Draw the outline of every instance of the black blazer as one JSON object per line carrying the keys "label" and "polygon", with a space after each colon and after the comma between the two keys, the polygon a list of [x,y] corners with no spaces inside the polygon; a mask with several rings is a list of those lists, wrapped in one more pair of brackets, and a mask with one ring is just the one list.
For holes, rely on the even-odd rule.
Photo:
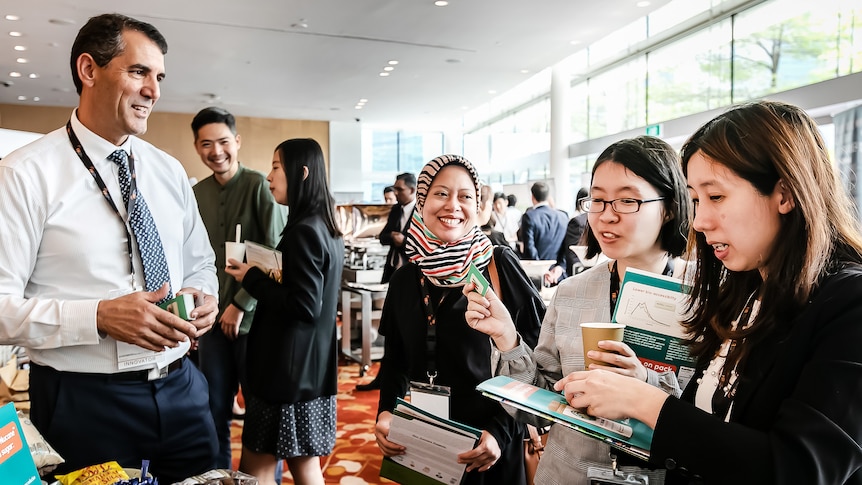
{"label": "black blazer", "polygon": [[[400,232],[406,235],[410,226],[410,218],[402,228],[400,221],[403,214],[403,207],[399,204],[394,204],[391,209],[388,217],[387,222],[378,237],[381,243],[389,246],[389,250],[383,270],[382,283],[388,283],[392,275],[396,269],[407,262],[406,249],[405,245],[395,246],[391,235],[392,232]],[[394,264],[399,261],[401,264]]]}
{"label": "black blazer", "polygon": [[[669,469],[667,483],[798,484],[862,484],[862,327],[862,267],[855,265],[827,277],[804,310],[778,333],[752,350],[739,384],[729,424],[693,406],[697,383],[693,379],[680,399],[668,398],[659,415],[651,449],[651,462]],[[697,377],[703,372],[704,364],[699,366]]]}
{"label": "black blazer", "polygon": [[523,259],[532,260],[558,260],[561,246],[565,235],[568,218],[565,212],[550,207],[545,204],[524,212],[521,221],[521,231],[523,246]]}
{"label": "black blazer", "polygon": [[318,216],[310,216],[286,229],[277,247],[282,253],[283,276],[281,285],[257,268],[250,268],[243,280],[243,287],[259,301],[247,344],[247,380],[250,393],[271,403],[293,403],[337,394],[337,370],[336,317],[343,269],[344,245],[341,237],[334,238],[330,235],[322,218]]}

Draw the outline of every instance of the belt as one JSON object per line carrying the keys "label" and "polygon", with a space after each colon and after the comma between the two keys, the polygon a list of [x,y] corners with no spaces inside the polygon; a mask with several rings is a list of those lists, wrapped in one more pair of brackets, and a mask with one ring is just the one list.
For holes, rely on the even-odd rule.
{"label": "belt", "polygon": [[162,369],[158,372],[152,369],[132,371],[109,374],[110,380],[119,381],[125,381],[146,382],[160,379],[165,377],[172,372],[182,368],[185,357],[181,357]]}

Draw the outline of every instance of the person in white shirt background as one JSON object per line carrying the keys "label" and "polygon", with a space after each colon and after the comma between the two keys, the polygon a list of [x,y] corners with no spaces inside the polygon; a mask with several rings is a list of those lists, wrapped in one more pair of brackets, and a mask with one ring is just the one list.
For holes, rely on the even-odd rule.
{"label": "person in white shirt background", "polygon": [[[71,50],[71,69],[81,99],[68,124],[10,154],[0,162],[0,343],[25,346],[31,358],[31,420],[66,461],[56,472],[61,473],[116,459],[124,467],[140,468],[142,459],[151,459],[150,472],[166,484],[212,469],[217,444],[205,378],[185,357],[192,341],[211,329],[218,311],[215,260],[187,176],[178,160],[137,137],[147,130],[147,119],[159,97],[159,84],[165,75],[166,40],[154,26],[116,13],[93,17],[80,30]],[[163,248],[141,247],[128,215],[149,210]],[[197,305],[188,322],[156,306],[172,291],[194,295]],[[164,252],[161,267],[168,281],[153,283],[141,257],[142,250],[147,255]],[[126,184],[126,204],[118,177],[125,169],[107,157],[128,158],[131,184]],[[120,359],[132,350],[142,364]]]}

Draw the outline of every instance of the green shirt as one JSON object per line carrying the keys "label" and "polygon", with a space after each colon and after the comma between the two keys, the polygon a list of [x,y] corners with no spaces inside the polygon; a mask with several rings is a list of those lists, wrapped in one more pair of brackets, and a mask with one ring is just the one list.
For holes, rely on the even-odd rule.
{"label": "green shirt", "polygon": [[245,312],[239,330],[241,334],[246,334],[250,328],[257,302],[244,290],[239,282],[225,272],[225,241],[235,241],[237,224],[241,224],[241,240],[255,242],[271,247],[275,247],[286,224],[286,208],[276,203],[269,189],[269,184],[262,173],[244,167],[240,164],[236,173],[224,186],[220,185],[213,176],[208,177],[196,184],[193,188],[198,203],[201,216],[208,233],[210,242],[215,253],[217,274],[219,282],[219,317],[231,302]]}

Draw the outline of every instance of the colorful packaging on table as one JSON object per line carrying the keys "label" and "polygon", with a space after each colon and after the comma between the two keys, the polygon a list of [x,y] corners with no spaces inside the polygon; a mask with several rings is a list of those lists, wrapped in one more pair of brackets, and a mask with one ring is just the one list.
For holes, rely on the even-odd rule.
{"label": "colorful packaging on table", "polygon": [[223,469],[215,469],[202,474],[190,477],[172,485],[258,485],[258,481],[255,477],[238,471]]}
{"label": "colorful packaging on table", "polygon": [[115,461],[89,466],[69,473],[65,475],[57,475],[56,477],[60,485],[112,485],[122,480],[128,480],[129,476],[121,466]]}

